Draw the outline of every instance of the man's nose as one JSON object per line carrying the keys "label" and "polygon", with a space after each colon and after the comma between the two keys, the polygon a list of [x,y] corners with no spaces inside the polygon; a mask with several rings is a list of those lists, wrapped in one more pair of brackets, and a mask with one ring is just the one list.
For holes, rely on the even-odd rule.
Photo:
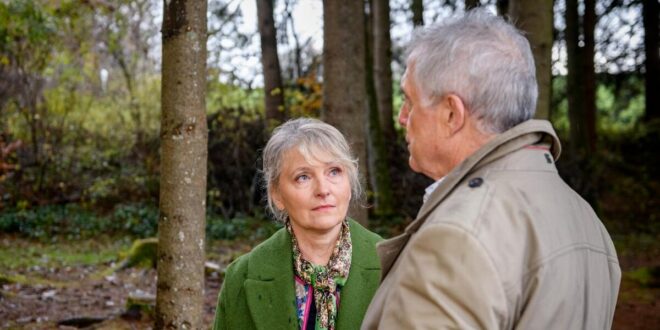
{"label": "man's nose", "polygon": [[408,116],[408,111],[406,106],[402,104],[398,118],[399,124],[404,128],[408,127],[407,126]]}

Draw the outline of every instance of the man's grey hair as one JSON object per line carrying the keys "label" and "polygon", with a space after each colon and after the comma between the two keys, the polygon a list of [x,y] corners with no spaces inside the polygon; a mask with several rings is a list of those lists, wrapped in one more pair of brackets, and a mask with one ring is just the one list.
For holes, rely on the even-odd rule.
{"label": "man's grey hair", "polygon": [[477,8],[466,13],[463,17],[452,19],[440,24],[416,29],[407,50],[407,62],[412,68],[413,79],[422,96],[423,106],[431,106],[437,104],[441,97],[449,93],[457,94],[466,105],[469,112],[477,118],[482,130],[491,133],[500,133],[516,125],[533,117],[536,107],[538,92],[533,56],[527,39],[513,26],[482,8]]}
{"label": "man's grey hair", "polygon": [[274,203],[270,194],[277,188],[282,168],[286,161],[285,154],[295,148],[309,161],[317,158],[319,152],[325,152],[331,155],[337,162],[343,166],[348,176],[351,188],[351,201],[361,200],[362,194],[362,188],[360,184],[357,159],[353,156],[350,148],[344,136],[334,127],[319,120],[310,118],[298,118],[287,122],[276,128],[263,151],[263,175],[267,193],[267,204],[268,208],[277,220],[282,222],[286,221],[287,214],[286,210],[278,210]]}

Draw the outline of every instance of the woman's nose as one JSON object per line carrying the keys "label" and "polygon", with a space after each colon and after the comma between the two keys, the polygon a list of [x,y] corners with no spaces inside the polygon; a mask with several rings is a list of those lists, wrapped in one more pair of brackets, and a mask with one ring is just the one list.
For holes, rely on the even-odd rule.
{"label": "woman's nose", "polygon": [[330,192],[328,184],[322,180],[318,180],[316,186],[316,195],[319,197],[326,197]]}

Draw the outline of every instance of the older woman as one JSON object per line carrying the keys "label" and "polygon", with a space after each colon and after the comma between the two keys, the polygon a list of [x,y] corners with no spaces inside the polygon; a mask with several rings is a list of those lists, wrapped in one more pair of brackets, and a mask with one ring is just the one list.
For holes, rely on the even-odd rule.
{"label": "older woman", "polygon": [[357,200],[361,193],[356,162],[345,139],[337,129],[318,120],[303,118],[286,122],[275,130],[263,152],[263,169],[269,208],[274,216],[286,226],[247,254],[239,258],[228,267],[217,307],[214,329],[358,329],[368,305],[379,283],[380,267],[374,246],[381,238],[347,217],[347,211],[351,200]]}

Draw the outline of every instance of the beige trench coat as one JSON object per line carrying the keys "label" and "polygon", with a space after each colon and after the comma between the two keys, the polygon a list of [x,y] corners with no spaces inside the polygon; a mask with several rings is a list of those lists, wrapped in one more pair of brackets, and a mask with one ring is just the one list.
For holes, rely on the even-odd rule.
{"label": "beige trench coat", "polygon": [[605,329],[611,327],[620,282],[621,272],[611,238],[591,207],[559,177],[554,162],[560,154],[560,144],[552,127],[547,121],[530,120],[502,133],[463,162],[449,174],[422,207],[416,220],[408,226],[404,234],[381,243],[378,248],[382,266],[382,282],[367,312],[361,329]]}

